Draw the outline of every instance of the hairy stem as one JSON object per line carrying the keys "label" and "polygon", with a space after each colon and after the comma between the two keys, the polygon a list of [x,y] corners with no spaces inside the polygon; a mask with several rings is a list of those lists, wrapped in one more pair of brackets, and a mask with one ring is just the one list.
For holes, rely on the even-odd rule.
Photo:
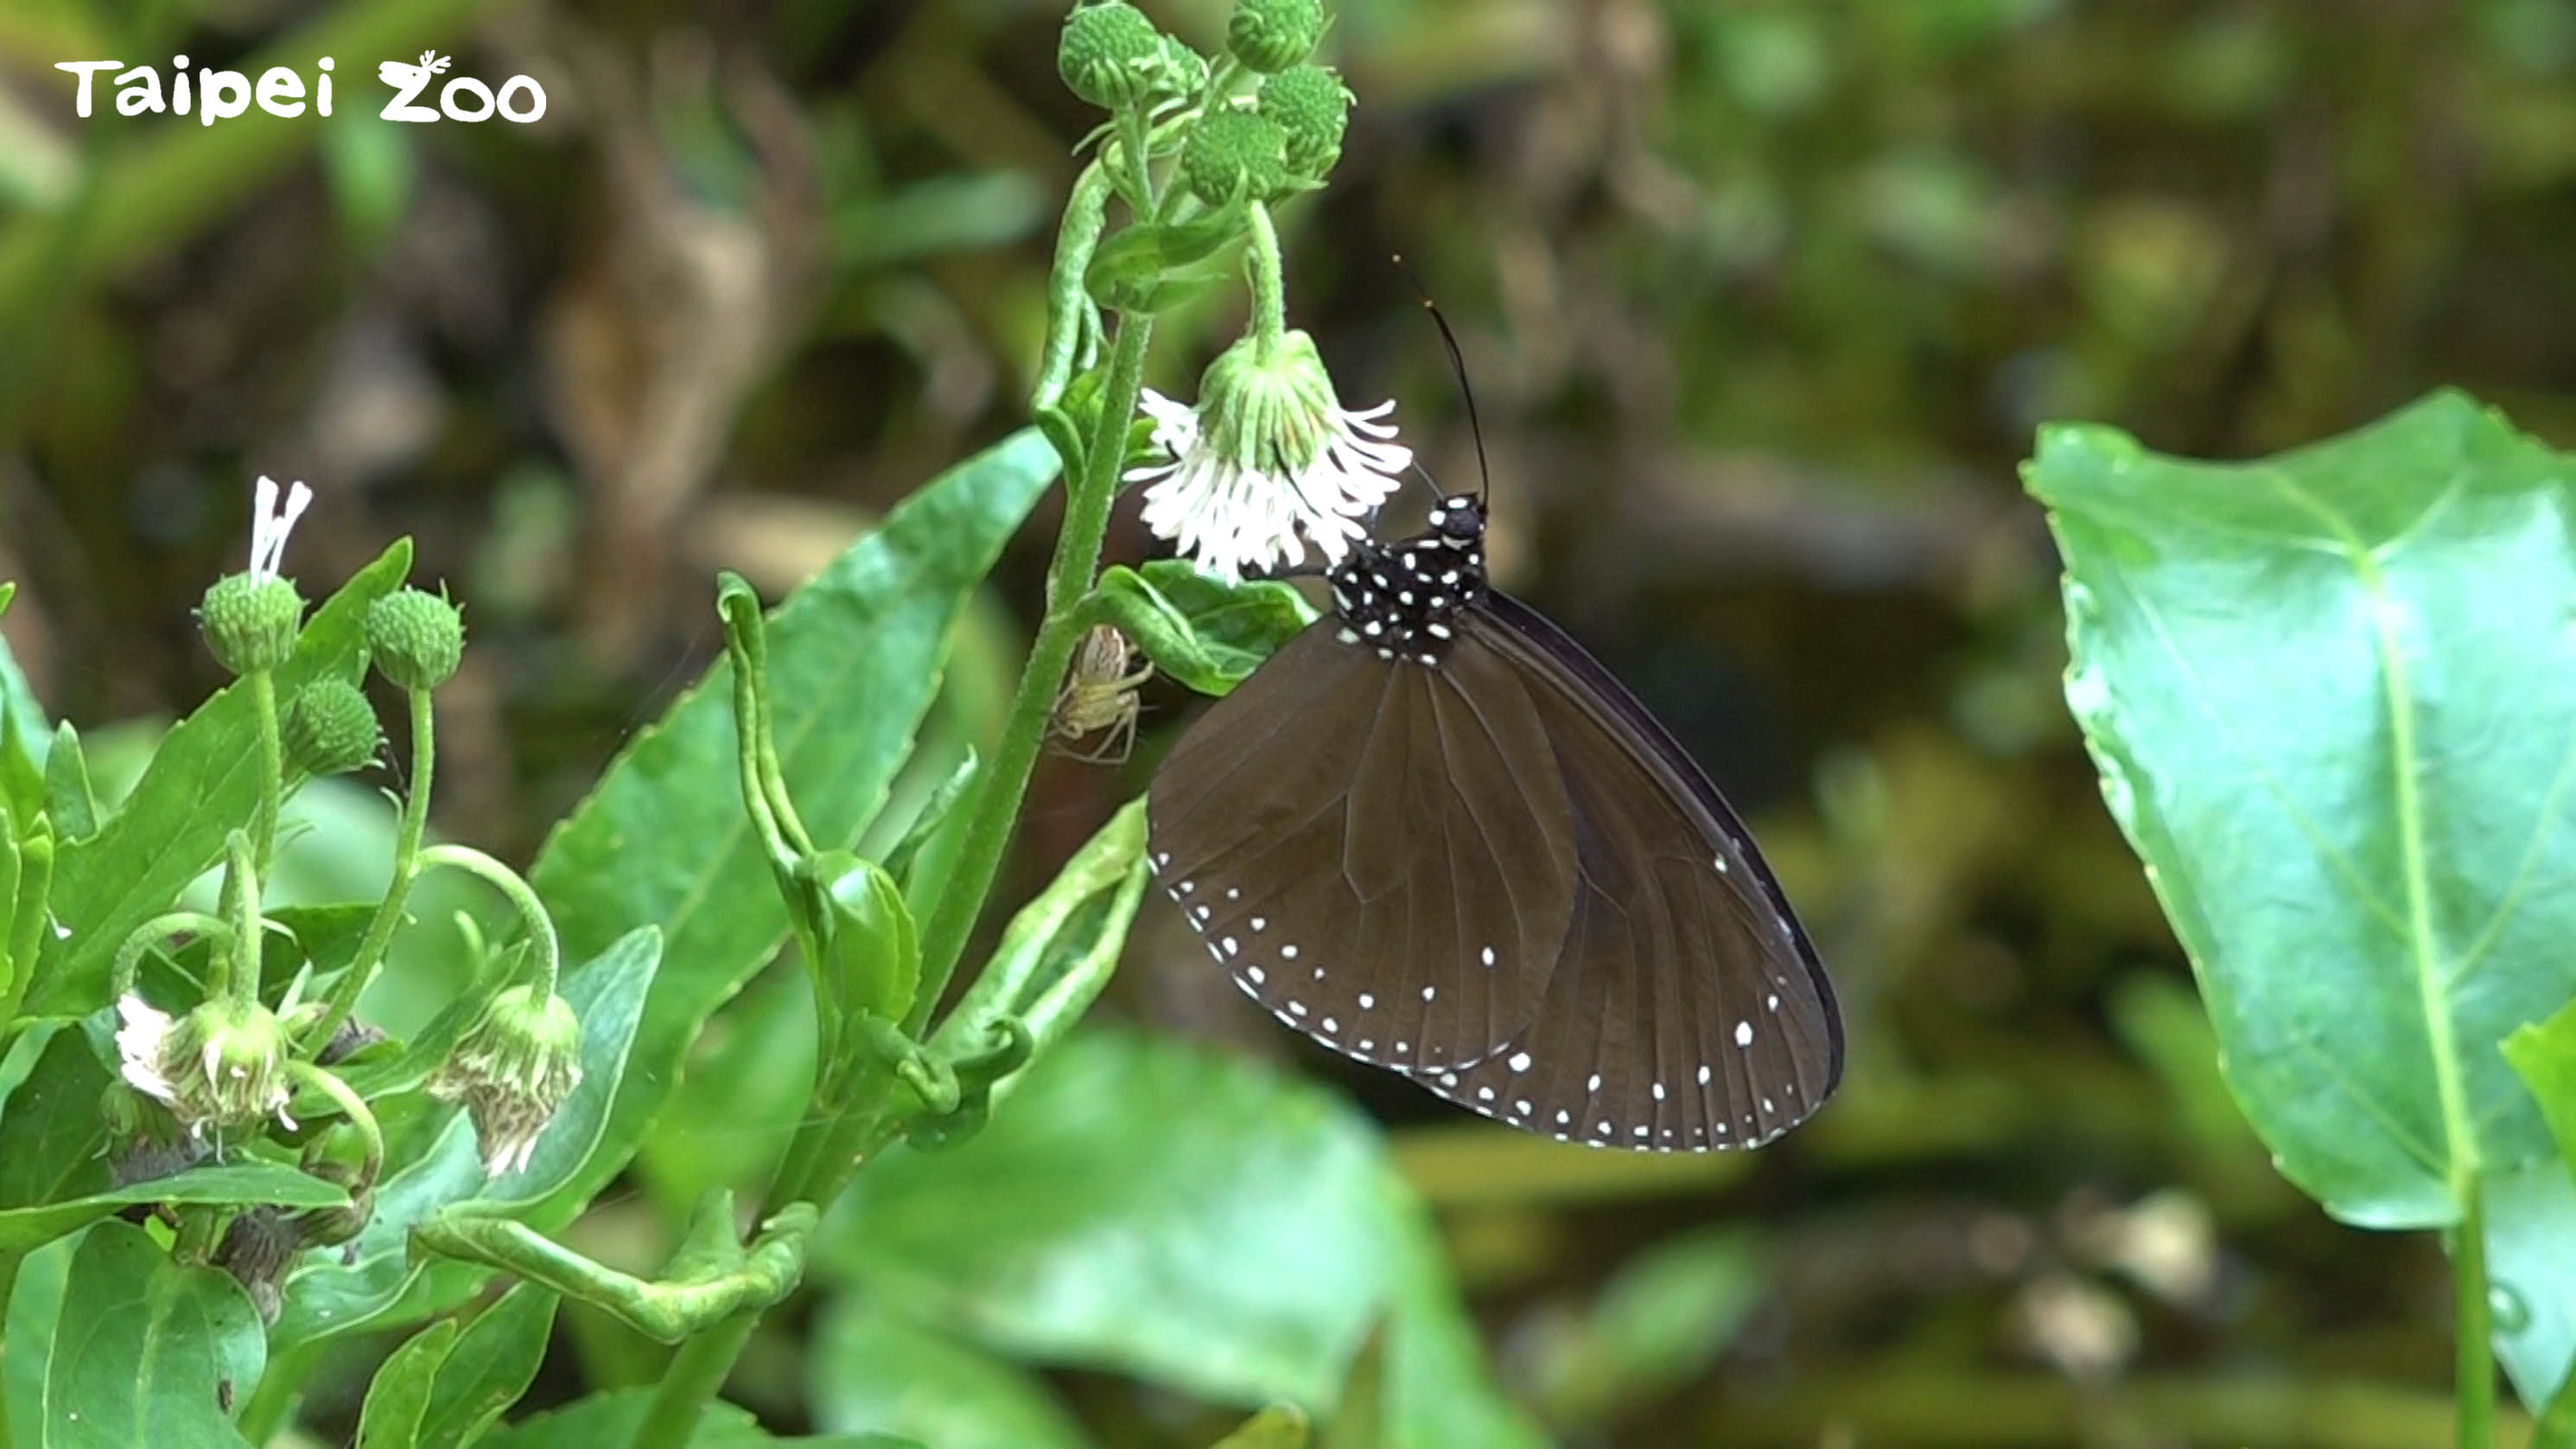
{"label": "hairy stem", "polygon": [[247,677],[256,708],[261,791],[255,809],[252,838],[252,858],[255,868],[263,874],[271,862],[284,787],[282,746],[274,670],[255,669]]}
{"label": "hairy stem", "polygon": [[1152,323],[1151,315],[1122,313],[1082,478],[1069,479],[1066,515],[1048,575],[1046,613],[1016,691],[996,753],[980,782],[953,870],[922,932],[922,977],[919,995],[905,1022],[906,1034],[917,1035],[947,987],[1007,850],[1059,685],[1085,626],[1078,606],[1091,586],[1116,489],[1129,422],[1135,411]]}
{"label": "hairy stem", "polygon": [[412,749],[412,779],[399,824],[391,875],[385,895],[371,918],[351,963],[327,997],[326,1010],[298,1044],[300,1054],[313,1058],[329,1043],[383,963],[395,930],[399,927],[418,866],[434,772],[434,729],[430,691],[423,689],[408,690]]}

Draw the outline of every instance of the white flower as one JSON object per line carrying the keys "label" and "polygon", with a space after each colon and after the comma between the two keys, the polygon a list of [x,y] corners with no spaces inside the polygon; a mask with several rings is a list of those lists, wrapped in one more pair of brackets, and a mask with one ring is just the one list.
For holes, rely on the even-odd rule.
{"label": "white flower", "polygon": [[253,524],[248,573],[255,579],[280,576],[283,554],[290,533],[311,502],[312,492],[301,480],[290,484],[281,509],[279,484],[264,474],[256,480]]}
{"label": "white flower", "polygon": [[121,1023],[115,1035],[122,1078],[137,1091],[165,1104],[193,1138],[203,1139],[211,1127],[219,1136],[255,1127],[271,1116],[291,1130],[295,1125],[287,1110],[291,1093],[284,1074],[285,1041],[274,1014],[263,1006],[214,999],[176,1020],[131,992],[117,1002]]}
{"label": "white flower", "polygon": [[1196,409],[1148,390],[1139,405],[1154,424],[1152,442],[1169,460],[1129,470],[1127,481],[1147,483],[1142,519],[1153,532],[1193,558],[1200,571],[1231,582],[1249,571],[1302,562],[1308,542],[1332,564],[1366,533],[1366,521],[1397,487],[1413,456],[1386,419],[1393,403],[1356,413],[1342,408],[1310,339],[1292,330],[1266,344],[1250,336],[1238,342],[1207,368]]}
{"label": "white flower", "polygon": [[118,1012],[121,1023],[115,1035],[122,1076],[133,1088],[166,1104],[176,1104],[177,1091],[160,1066],[175,1020],[136,994],[129,993],[118,999]]}

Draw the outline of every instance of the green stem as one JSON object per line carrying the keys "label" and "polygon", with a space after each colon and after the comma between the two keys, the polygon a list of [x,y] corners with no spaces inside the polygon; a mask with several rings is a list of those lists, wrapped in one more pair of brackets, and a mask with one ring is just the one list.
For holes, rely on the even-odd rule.
{"label": "green stem", "polygon": [[364,1100],[333,1072],[307,1061],[289,1061],[286,1069],[289,1079],[330,1099],[361,1135],[364,1151],[359,1186],[350,1193],[353,1199],[374,1186],[380,1176],[384,1158],[384,1138],[379,1124]]}
{"label": "green stem", "polygon": [[249,1444],[264,1445],[274,1441],[300,1401],[303,1385],[315,1366],[325,1342],[308,1341],[293,1345],[270,1359],[237,1418],[237,1428]]}
{"label": "green stem", "polygon": [[1149,217],[1155,214],[1155,192],[1151,172],[1147,125],[1141,112],[1132,106],[1122,106],[1116,114],[1116,124],[1122,158],[1128,181],[1127,198],[1135,217]]}
{"label": "green stem", "polygon": [[2497,1394],[2490,1322],[2490,1286],[2486,1270],[2482,1198],[2478,1180],[2473,1173],[2455,1186],[2462,1205],[2462,1217],[2454,1232],[2457,1440],[2460,1449],[2494,1449],[2496,1428]]}
{"label": "green stem", "polygon": [[226,996],[243,1005],[256,1005],[260,997],[262,931],[259,878],[250,843],[237,830],[229,835],[230,876],[225,894],[233,915],[228,943],[213,954],[213,977],[208,986],[208,998]]}
{"label": "green stem", "polygon": [[260,773],[260,794],[254,811],[252,860],[256,869],[264,874],[273,856],[277,824],[284,788],[282,748],[274,671],[256,668],[247,675],[256,711]]}
{"label": "green stem", "polygon": [[560,945],[553,923],[537,895],[522,877],[498,860],[474,848],[454,843],[444,843],[421,850],[418,859],[423,870],[440,864],[464,869],[500,889],[518,912],[536,952],[539,967],[538,982],[544,994],[555,993],[559,973]]}
{"label": "green stem", "polygon": [[201,934],[214,938],[213,959],[218,960],[232,948],[233,926],[220,917],[192,911],[176,911],[159,916],[134,929],[120,946],[111,966],[111,999],[120,999],[131,991],[143,957],[156,942],[183,931]]}
{"label": "green stem", "polygon": [[1248,266],[1257,353],[1266,356],[1285,334],[1284,266],[1276,232],[1265,205],[1256,201],[1245,206],[1249,233]]}
{"label": "green stem", "polygon": [[1125,454],[1125,437],[1136,407],[1152,322],[1151,314],[1122,314],[1081,479],[1069,479],[1066,514],[1048,575],[1046,612],[1015,694],[995,756],[983,775],[950,877],[921,933],[923,972],[918,998],[903,1025],[915,1037],[946,989],[994,881],[1012,835],[1058,689],[1084,628],[1078,605],[1091,586]]}
{"label": "green stem", "polygon": [[328,995],[326,1009],[297,1047],[306,1058],[318,1056],[344,1022],[386,958],[394,932],[402,922],[409,892],[417,873],[435,765],[434,726],[430,691],[416,688],[407,692],[411,719],[412,766],[411,783],[398,828],[391,878],[350,964]]}

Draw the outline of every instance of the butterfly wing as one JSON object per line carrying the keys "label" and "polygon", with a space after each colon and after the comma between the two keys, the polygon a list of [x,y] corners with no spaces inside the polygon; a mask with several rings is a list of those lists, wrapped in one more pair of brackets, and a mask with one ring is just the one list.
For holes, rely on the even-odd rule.
{"label": "butterfly wing", "polygon": [[1844,1052],[1838,1008],[1814,950],[1742,823],[1663,727],[1578,645],[1533,610],[1497,593],[1468,614],[1462,639],[1481,641],[1517,668],[1551,741],[1575,824],[1581,875],[1566,941],[1531,1025],[1501,1050],[1467,1067],[1415,1073],[1431,1090],[1500,1121],[1572,1140],[1653,1151],[1759,1146],[1804,1121],[1838,1085]]}
{"label": "butterfly wing", "polygon": [[1195,723],[1158,769],[1148,796],[1149,861],[1219,963],[1280,1020],[1342,1053],[1383,1066],[1451,1069],[1476,1062],[1531,1025],[1573,916],[1578,842],[1540,704],[1508,656],[1465,639],[1439,670],[1381,660],[1373,649],[1343,641],[1329,617],[1301,633]]}

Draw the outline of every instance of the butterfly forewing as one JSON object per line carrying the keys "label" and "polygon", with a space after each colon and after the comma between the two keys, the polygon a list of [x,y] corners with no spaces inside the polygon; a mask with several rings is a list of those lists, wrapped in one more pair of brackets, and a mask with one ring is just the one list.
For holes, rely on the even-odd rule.
{"label": "butterfly forewing", "polygon": [[1577,873],[1571,816],[1537,704],[1503,657],[1484,647],[1458,650],[1456,673],[1398,666],[1337,640],[1329,620],[1301,634],[1197,724],[1159,768],[1147,803],[1153,867],[1213,956],[1277,1018],[1348,1055],[1385,1066],[1454,1068],[1481,1059],[1530,1025],[1565,936]]}

